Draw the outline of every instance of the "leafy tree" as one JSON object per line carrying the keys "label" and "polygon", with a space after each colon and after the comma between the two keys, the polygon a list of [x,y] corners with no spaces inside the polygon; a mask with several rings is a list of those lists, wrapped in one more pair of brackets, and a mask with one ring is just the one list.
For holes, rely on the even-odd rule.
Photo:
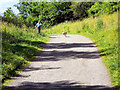
{"label": "leafy tree", "polygon": [[9,23],[18,24],[16,23],[17,21],[17,17],[12,10],[10,6],[4,13],[3,18],[2,16],[2,21],[8,22],[9,25]]}
{"label": "leafy tree", "polygon": [[[16,25],[22,26],[22,24],[26,24],[28,26],[33,26],[39,21],[43,22],[42,23],[42,28],[47,28],[56,24],[63,22],[67,20],[78,19],[82,19],[89,16],[97,16],[101,14],[105,13],[109,14],[115,12],[113,11],[117,11],[118,7],[118,6],[117,2],[85,2],[55,2],[55,0],[51,0],[51,2],[20,2],[16,5],[13,5],[18,9],[20,13],[16,16],[10,8],[4,12],[3,21],[6,21],[10,23],[14,23]],[[61,0],[57,0],[59,1]]]}
{"label": "leafy tree", "polygon": [[21,27],[23,24],[22,22],[17,15],[15,15],[10,6],[4,13],[4,15],[2,17],[2,21],[8,22],[8,26],[10,22],[11,23],[12,23],[17,26]]}
{"label": "leafy tree", "polygon": [[27,9],[28,3],[26,2],[19,2],[17,5],[13,5],[18,8],[16,9],[18,9],[20,13],[19,14],[19,20],[21,20],[24,24],[25,22],[25,20],[28,16]]}
{"label": "leafy tree", "polygon": [[74,18],[79,19],[80,17],[80,19],[84,18],[88,16],[88,11],[94,3],[95,2],[72,2],[71,9],[73,10],[73,14]]}
{"label": "leafy tree", "polygon": [[72,12],[70,8],[71,3],[69,2],[28,2],[30,3],[26,2],[26,3],[21,2],[16,5],[15,6],[19,9],[20,13],[19,12],[20,20],[21,20],[28,23],[35,25],[37,21],[41,21],[42,23],[42,28],[46,28],[53,25],[57,24],[66,20],[70,20],[70,19],[72,16],[71,12],[72,14]]}
{"label": "leafy tree", "polygon": [[101,14],[105,13],[109,14],[115,12],[113,11],[117,11],[118,7],[117,2],[95,2],[95,4],[88,10],[89,14],[89,16],[97,16]]}
{"label": "leafy tree", "polygon": [[4,19],[5,21],[10,22],[15,18],[16,18],[16,17],[11,8],[10,6],[4,13]]}

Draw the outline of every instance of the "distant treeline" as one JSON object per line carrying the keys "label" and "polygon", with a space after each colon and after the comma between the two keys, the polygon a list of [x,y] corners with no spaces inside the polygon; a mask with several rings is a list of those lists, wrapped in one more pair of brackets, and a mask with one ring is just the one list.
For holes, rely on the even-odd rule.
{"label": "distant treeline", "polygon": [[38,22],[36,21],[41,21],[42,25],[43,30],[44,29],[62,22],[72,20],[78,20],[78,19],[82,20],[84,18],[91,16],[95,17],[100,15],[104,13],[109,14],[110,14],[118,10],[118,6],[117,2],[19,2],[18,4],[14,5],[19,10],[19,14],[17,15],[15,15],[11,9],[12,8],[9,8],[5,11],[3,16],[2,17],[2,21],[9,22],[7,23],[12,23],[16,25],[21,27],[24,24],[29,27],[35,26],[34,25]]}

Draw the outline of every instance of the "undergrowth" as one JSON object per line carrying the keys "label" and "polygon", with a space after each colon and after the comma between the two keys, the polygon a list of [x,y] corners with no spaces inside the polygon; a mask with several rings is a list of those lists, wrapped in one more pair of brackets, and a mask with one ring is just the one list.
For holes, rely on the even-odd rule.
{"label": "undergrowth", "polygon": [[17,27],[12,24],[10,24],[3,22],[2,25],[2,29],[1,27],[2,31],[2,76],[1,76],[3,83],[5,80],[17,75],[18,73],[17,71],[24,69],[27,64],[32,60],[33,60],[35,55],[38,54],[39,51],[43,49],[44,42],[45,44],[49,39],[49,37],[45,33],[41,31],[41,34],[37,33],[37,30],[36,30],[32,28],[28,28],[25,26],[24,26],[21,28]]}

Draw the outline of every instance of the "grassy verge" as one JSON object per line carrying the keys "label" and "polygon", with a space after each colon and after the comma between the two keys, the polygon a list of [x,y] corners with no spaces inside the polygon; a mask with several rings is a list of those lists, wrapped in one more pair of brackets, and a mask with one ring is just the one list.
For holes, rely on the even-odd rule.
{"label": "grassy verge", "polygon": [[41,31],[41,33],[39,34],[36,32],[38,31],[32,28],[28,28],[25,26],[24,26],[21,28],[15,26],[11,24],[3,23],[2,24],[2,29],[1,27],[2,31],[2,73],[1,77],[3,82],[7,79],[8,79],[14,76],[18,75],[19,71],[25,68],[26,65],[32,60],[33,60],[34,56],[37,54],[38,54],[39,51],[43,49],[44,42],[45,44],[49,39],[49,37],[45,33]]}
{"label": "grassy verge", "polygon": [[55,26],[45,30],[49,34],[62,34],[63,31],[67,31],[69,35],[70,34],[78,34],[83,35],[90,38],[96,45],[99,51],[102,58],[103,63],[105,64],[109,71],[108,73],[110,74],[111,80],[113,85],[116,86],[118,85],[118,12],[115,12],[115,13],[108,15],[102,15],[98,17],[93,18],[93,17],[88,18],[81,21],[69,22],[65,22]]}

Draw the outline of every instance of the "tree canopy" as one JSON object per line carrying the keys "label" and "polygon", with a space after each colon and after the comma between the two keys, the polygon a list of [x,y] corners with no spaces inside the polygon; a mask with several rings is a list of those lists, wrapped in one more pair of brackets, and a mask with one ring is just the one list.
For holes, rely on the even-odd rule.
{"label": "tree canopy", "polygon": [[118,6],[117,2],[19,2],[18,4],[14,5],[18,9],[20,13],[16,16],[10,8],[4,12],[3,21],[6,21],[10,23],[18,24],[20,27],[22,24],[26,24],[28,27],[33,26],[38,22],[36,21],[41,21],[42,25],[42,28],[47,28],[54,25],[58,24],[67,20],[67,21],[72,20],[81,19],[85,18],[89,16],[99,16],[101,14],[106,13],[108,14],[113,13],[113,12],[118,10]]}

